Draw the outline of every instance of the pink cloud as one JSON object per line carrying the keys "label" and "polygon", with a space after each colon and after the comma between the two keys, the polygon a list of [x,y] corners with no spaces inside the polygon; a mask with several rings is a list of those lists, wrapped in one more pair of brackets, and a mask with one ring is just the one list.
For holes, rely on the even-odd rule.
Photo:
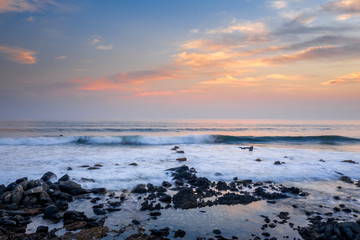
{"label": "pink cloud", "polygon": [[3,55],[4,58],[11,61],[23,64],[34,64],[37,62],[36,55],[35,57],[36,52],[29,50],[21,48],[12,48],[4,46],[0,46],[0,54]]}

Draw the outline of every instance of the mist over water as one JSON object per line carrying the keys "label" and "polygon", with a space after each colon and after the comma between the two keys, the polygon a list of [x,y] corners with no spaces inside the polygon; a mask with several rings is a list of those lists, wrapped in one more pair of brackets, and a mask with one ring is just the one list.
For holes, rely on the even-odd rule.
{"label": "mist over water", "polygon": [[[325,180],[337,180],[339,172],[355,179],[360,178],[359,164],[350,164],[341,161],[349,159],[360,163],[360,122],[308,122],[286,121],[211,121],[61,121],[0,121],[0,183],[8,184],[18,178],[26,176],[37,180],[44,172],[51,171],[60,176],[67,174],[79,182],[82,177],[95,179],[95,183],[82,183],[86,187],[105,187],[115,190],[132,187],[139,183],[149,183],[159,184],[164,180],[171,180],[164,170],[181,165],[176,159],[185,157],[187,165],[196,168],[198,175],[214,180],[231,180],[235,176],[241,179],[270,180],[281,182],[297,182]],[[97,170],[88,170],[80,165],[94,165],[99,163],[104,166]],[[170,150],[174,144],[186,153],[180,154]],[[250,146],[254,146],[254,151],[242,150],[238,146]],[[276,160],[287,163],[280,166],[273,165]],[[139,166],[131,166],[130,163],[137,163]],[[262,162],[255,162],[258,157]],[[68,171],[68,166],[74,170]]]}

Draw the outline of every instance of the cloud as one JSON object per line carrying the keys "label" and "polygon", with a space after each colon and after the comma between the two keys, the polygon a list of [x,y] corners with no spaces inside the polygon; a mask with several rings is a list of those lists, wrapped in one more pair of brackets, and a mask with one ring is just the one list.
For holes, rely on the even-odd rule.
{"label": "cloud", "polygon": [[259,85],[258,80],[258,79],[251,77],[243,78],[239,79],[228,75],[229,76],[221,77],[217,78],[201,82],[198,84],[211,85],[222,85],[239,86],[237,85],[246,86],[254,86]]}
{"label": "cloud", "polygon": [[209,30],[205,33],[210,34],[226,33],[230,34],[236,32],[246,32],[256,34],[264,33],[265,31],[265,24],[262,22],[242,22],[228,26]]}
{"label": "cloud", "polygon": [[100,43],[100,37],[94,37],[91,42],[90,44],[93,45]]}
{"label": "cloud", "polygon": [[111,50],[113,47],[113,45],[111,44],[107,45],[100,45],[96,47],[97,49],[102,50]]}
{"label": "cloud", "polygon": [[280,1],[273,1],[269,3],[270,7],[271,7],[275,9],[281,9],[286,8],[288,4],[287,3],[286,1],[282,0]]}
{"label": "cloud", "polygon": [[360,16],[360,1],[358,0],[342,0],[338,1],[332,2],[322,5],[322,9],[329,12],[334,12],[338,14],[340,14],[337,19],[340,20],[346,20],[352,17],[356,16]]}
{"label": "cloud", "polygon": [[269,79],[280,80],[300,80],[304,78],[301,76],[295,75],[291,75],[275,74],[269,74],[271,75],[267,75],[265,78]]}
{"label": "cloud", "polygon": [[144,91],[146,92],[141,92],[137,93],[134,95],[135,97],[152,96],[166,96],[175,94],[175,92],[173,91]]}
{"label": "cloud", "polygon": [[342,77],[338,77],[329,81],[321,83],[323,85],[332,85],[343,84],[347,84],[360,83],[360,72],[356,72]]}
{"label": "cloud", "polygon": [[40,0],[42,1],[34,0],[1,0],[0,3],[0,13],[7,12],[36,12],[45,8],[48,6],[52,5],[59,6],[59,4],[51,0]]}
{"label": "cloud", "polygon": [[29,16],[26,20],[28,22],[33,22],[34,20],[33,16]]}
{"label": "cloud", "polygon": [[21,48],[12,48],[4,46],[0,46],[0,54],[6,59],[15,62],[23,64],[34,64],[37,62],[36,55],[35,57],[36,52],[29,50]]}
{"label": "cloud", "polygon": [[54,60],[64,60],[68,57],[66,56],[59,56],[54,58],[56,59]]}
{"label": "cloud", "polygon": [[178,77],[176,75],[167,71],[161,70],[145,70],[143,71],[136,71],[125,73],[120,73],[94,79],[90,78],[78,79],[74,79],[71,81],[79,84],[78,89],[81,90],[93,91],[106,90],[128,90],[131,85],[137,85],[152,81],[175,79]]}
{"label": "cloud", "polygon": [[192,29],[188,32],[191,34],[195,34],[199,33],[199,30],[195,28],[196,29]]}

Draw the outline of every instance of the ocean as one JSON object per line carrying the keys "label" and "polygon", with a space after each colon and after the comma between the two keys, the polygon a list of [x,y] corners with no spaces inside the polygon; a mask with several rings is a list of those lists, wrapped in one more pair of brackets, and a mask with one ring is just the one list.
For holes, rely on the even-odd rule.
{"label": "ocean", "polygon": [[[126,192],[126,200],[121,203],[121,212],[107,212],[105,225],[114,230],[105,239],[124,239],[135,231],[129,224],[136,218],[144,229],[157,229],[169,226],[173,231],[183,228],[186,232],[185,239],[195,239],[200,236],[212,236],[213,229],[221,229],[223,236],[237,236],[243,239],[248,239],[255,235],[260,237],[263,230],[264,216],[274,219],[279,212],[290,212],[291,222],[300,227],[308,225],[308,214],[315,214],[343,221],[353,221],[358,217],[360,193],[359,186],[338,180],[343,176],[347,176],[356,181],[360,179],[360,121],[326,122],[322,121],[228,120],[185,120],[181,121],[0,121],[0,184],[9,184],[19,178],[39,179],[44,173],[51,171],[59,177],[67,174],[84,188],[105,187],[117,196]],[[148,184],[161,185],[163,181],[175,182],[167,170],[184,164],[196,170],[197,177],[205,177],[212,181],[233,181],[234,177],[240,180],[251,179],[255,188],[257,182],[271,181],[268,187],[275,186],[297,187],[310,194],[305,197],[296,195],[270,203],[266,201],[257,201],[247,205],[222,205],[185,210],[179,209],[162,209],[160,218],[149,218],[149,211],[140,211],[143,198],[129,191],[138,184]],[[65,234],[62,223],[53,223],[39,215],[31,218],[31,222],[27,227],[26,233],[34,233],[39,225],[48,225],[50,230],[56,228],[59,236]],[[69,203],[69,209],[85,212],[86,216],[94,216],[93,203],[84,199],[79,199]],[[266,229],[273,235],[301,239],[297,229],[280,225],[273,229]],[[340,203],[353,213],[342,211],[332,212]],[[125,233],[117,237],[116,233],[119,227],[130,226]],[[98,201],[106,205],[111,201],[110,193]],[[172,150],[177,145],[182,153]],[[243,190],[251,191],[250,185]],[[187,158],[179,163],[178,158]],[[253,150],[249,152],[249,146],[253,146]],[[176,193],[169,189],[168,194]]]}
{"label": "ocean", "polygon": [[[37,179],[49,170],[60,176],[68,173],[75,181],[84,178],[93,178],[96,183],[83,183],[85,187],[103,186],[113,190],[128,189],[139,183],[147,183],[160,184],[164,179],[171,180],[164,170],[184,164],[197,169],[197,175],[206,177],[212,180],[221,180],[230,181],[235,177],[257,181],[270,180],[280,182],[302,182],[312,180],[337,180],[340,173],[355,179],[360,179],[360,164],[350,164],[342,161],[347,160],[360,161],[360,121],[290,121],[268,120],[185,120],[181,121],[0,121],[0,183],[8,184],[18,178],[26,176],[31,179]],[[96,164],[104,165],[98,169],[90,170],[80,166],[85,165],[92,166]],[[184,153],[177,153],[170,149],[177,144]],[[245,146],[254,146],[254,151],[239,148]],[[178,163],[177,158],[187,158],[186,162]],[[281,165],[274,165],[275,161],[285,162]],[[135,162],[138,166],[128,165]]]}

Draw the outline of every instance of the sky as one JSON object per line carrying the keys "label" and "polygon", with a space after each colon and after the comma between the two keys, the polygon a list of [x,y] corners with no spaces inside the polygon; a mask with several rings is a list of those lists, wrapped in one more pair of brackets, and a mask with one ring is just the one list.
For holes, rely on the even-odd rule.
{"label": "sky", "polygon": [[155,0],[130,1],[126,0],[92,1],[54,0],[0,0],[0,119],[68,120],[73,119],[131,119],[135,120],[152,119],[322,119],[326,120],[349,119],[360,120],[360,0],[183,0],[179,1]]}

